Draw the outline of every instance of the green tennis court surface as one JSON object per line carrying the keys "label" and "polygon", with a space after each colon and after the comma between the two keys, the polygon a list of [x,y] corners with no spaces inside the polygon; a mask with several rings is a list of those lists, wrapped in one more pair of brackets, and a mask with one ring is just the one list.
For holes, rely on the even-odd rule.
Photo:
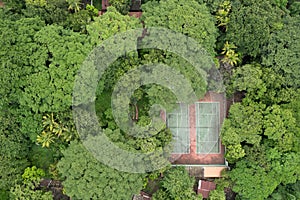
{"label": "green tennis court surface", "polygon": [[174,144],[174,148],[172,153],[184,154],[188,154],[190,151],[190,134],[189,117],[189,113],[188,108],[190,107],[186,104],[178,104],[178,108],[172,112],[171,113],[167,113],[167,125],[170,129],[173,135]]}
{"label": "green tennis court surface", "polygon": [[201,154],[212,153],[219,153],[220,149],[219,148],[219,138],[220,110],[220,106],[218,102],[200,102],[195,104],[196,106],[196,122],[197,144],[197,153]]}

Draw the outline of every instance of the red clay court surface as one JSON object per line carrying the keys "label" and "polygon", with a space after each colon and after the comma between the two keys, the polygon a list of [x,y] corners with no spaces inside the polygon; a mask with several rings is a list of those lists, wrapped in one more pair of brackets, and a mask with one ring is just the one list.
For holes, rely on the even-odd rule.
{"label": "red clay court surface", "polygon": [[[173,164],[197,165],[223,165],[225,164],[225,160],[224,156],[225,150],[224,146],[220,144],[220,153],[208,154],[199,154],[197,153],[196,130],[196,125],[195,104],[191,105],[190,104],[189,111],[190,135],[190,153],[188,154],[172,154],[170,160]],[[199,102],[219,102],[220,106],[220,128],[224,120],[226,112],[226,106],[227,102],[225,97],[224,94],[220,94],[212,92],[208,92],[203,99],[200,99]]]}

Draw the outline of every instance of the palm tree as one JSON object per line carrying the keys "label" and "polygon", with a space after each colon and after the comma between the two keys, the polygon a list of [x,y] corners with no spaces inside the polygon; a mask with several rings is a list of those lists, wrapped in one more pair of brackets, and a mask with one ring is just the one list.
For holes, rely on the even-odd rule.
{"label": "palm tree", "polygon": [[47,114],[43,117],[43,131],[37,138],[37,143],[43,144],[42,145],[42,147],[50,147],[48,146],[56,140],[54,139],[60,139],[63,141],[68,142],[74,138],[78,137],[76,130],[74,126],[68,123],[64,124],[60,121],[58,116],[54,117],[53,113],[49,114],[51,115]]}
{"label": "palm tree", "polygon": [[42,134],[37,136],[37,142],[43,145],[41,146],[43,147],[49,147],[52,142],[53,144],[54,140],[54,135],[52,133],[43,131]]}
{"label": "palm tree", "polygon": [[240,60],[239,57],[239,55],[233,50],[237,48],[234,44],[228,43],[228,41],[225,42],[227,43],[225,43],[223,48],[221,54],[225,55],[224,56],[222,60],[223,63],[227,63],[232,66],[237,65]]}
{"label": "palm tree", "polygon": [[81,1],[79,0],[66,0],[66,1],[69,5],[68,9],[71,10],[73,10],[75,12],[81,11],[80,10]]}
{"label": "palm tree", "polygon": [[54,127],[58,126],[58,124],[59,123],[55,122],[55,120],[52,112],[51,115],[45,114],[47,115],[43,116],[43,126],[45,130],[48,129],[52,132]]}

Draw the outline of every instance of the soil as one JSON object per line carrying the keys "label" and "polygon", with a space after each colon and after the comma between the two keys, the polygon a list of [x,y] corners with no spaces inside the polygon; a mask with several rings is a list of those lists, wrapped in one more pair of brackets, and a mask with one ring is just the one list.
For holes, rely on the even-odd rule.
{"label": "soil", "polygon": [[225,188],[226,200],[235,200],[236,194],[237,193],[233,192],[231,188]]}
{"label": "soil", "polygon": [[63,187],[60,181],[52,180],[45,179],[40,182],[39,189],[43,189],[47,191],[51,191],[53,195],[53,199],[56,200],[69,200],[71,199],[67,196],[63,194]]}

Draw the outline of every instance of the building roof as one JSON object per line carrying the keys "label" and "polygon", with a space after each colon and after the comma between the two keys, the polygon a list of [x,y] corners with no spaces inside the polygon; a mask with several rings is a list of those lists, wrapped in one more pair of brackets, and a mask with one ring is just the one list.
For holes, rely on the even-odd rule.
{"label": "building roof", "polygon": [[134,195],[132,200],[144,200],[142,196],[140,194],[138,195]]}
{"label": "building roof", "polygon": [[106,11],[108,6],[109,6],[109,4],[108,0],[102,0],[102,11],[106,10],[104,11]]}
{"label": "building roof", "polygon": [[203,198],[208,198],[209,196],[210,191],[215,190],[216,188],[216,184],[214,182],[199,180],[198,188],[197,190],[197,194],[201,194]]}
{"label": "building roof", "polygon": [[151,199],[150,195],[142,191],[141,190],[140,194],[136,195],[134,195],[132,200],[151,200]]}
{"label": "building roof", "polygon": [[209,196],[210,191],[201,189],[198,189],[198,194],[201,194],[203,198],[206,198],[206,200]]}
{"label": "building roof", "polygon": [[221,173],[223,170],[229,168],[226,166],[205,166],[204,168],[203,166],[204,172],[203,176],[207,178],[213,178],[222,177]]}
{"label": "building roof", "polygon": [[201,178],[218,178],[222,177],[222,171],[225,170],[229,169],[230,168],[226,165],[227,164],[218,166],[214,165],[187,165],[183,164],[175,165],[173,163],[173,166],[181,166],[185,167],[187,171],[188,171],[190,176]]}
{"label": "building roof", "polygon": [[133,17],[140,18],[142,16],[142,12],[140,11],[130,11],[129,14],[131,16],[135,16]]}

